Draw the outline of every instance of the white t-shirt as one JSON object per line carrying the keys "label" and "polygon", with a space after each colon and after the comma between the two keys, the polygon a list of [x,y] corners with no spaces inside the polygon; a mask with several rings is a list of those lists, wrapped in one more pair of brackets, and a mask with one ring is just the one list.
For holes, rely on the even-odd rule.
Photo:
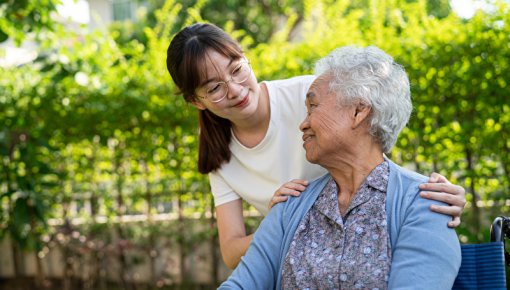
{"label": "white t-shirt", "polygon": [[229,163],[222,164],[221,168],[209,174],[210,184],[216,206],[241,198],[253,206],[264,215],[268,213],[268,204],[275,191],[284,183],[293,179],[299,178],[311,181],[324,174],[326,170],[318,165],[312,164],[307,161],[303,147],[302,134],[299,129],[300,124],[306,116],[305,100],[308,89],[315,77],[311,76],[301,76],[289,79],[265,82],[268,90],[270,103],[270,123],[266,135],[258,145],[252,148],[245,147],[232,135],[232,140],[230,144],[231,158]]}

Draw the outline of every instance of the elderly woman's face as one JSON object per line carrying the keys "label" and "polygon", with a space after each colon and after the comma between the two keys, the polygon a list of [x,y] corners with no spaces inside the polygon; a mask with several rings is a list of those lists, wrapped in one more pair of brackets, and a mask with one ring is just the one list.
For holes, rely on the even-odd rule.
{"label": "elderly woman's face", "polygon": [[308,91],[305,103],[307,108],[307,116],[300,126],[300,129],[303,133],[303,146],[306,151],[306,156],[309,162],[324,165],[329,160],[342,152],[346,147],[348,143],[345,142],[346,138],[350,138],[351,131],[351,119],[349,115],[352,108],[338,105],[335,93],[330,91],[329,87],[329,83],[332,78],[331,74],[323,74],[315,80]]}

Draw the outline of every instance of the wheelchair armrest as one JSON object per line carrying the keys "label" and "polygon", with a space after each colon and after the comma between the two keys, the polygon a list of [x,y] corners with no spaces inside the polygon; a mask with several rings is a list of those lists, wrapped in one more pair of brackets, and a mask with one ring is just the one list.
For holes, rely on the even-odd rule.
{"label": "wheelchair armrest", "polygon": [[496,217],[490,228],[490,241],[493,242],[503,242],[504,248],[505,257],[506,265],[510,267],[510,255],[506,250],[505,243],[505,239],[508,238],[510,239],[510,219],[509,217],[499,216],[500,217]]}
{"label": "wheelchair armrest", "polygon": [[510,218],[502,216],[500,216],[495,218],[494,222],[492,224],[490,231],[490,240],[491,242],[500,241],[504,241],[505,238],[510,238]]}

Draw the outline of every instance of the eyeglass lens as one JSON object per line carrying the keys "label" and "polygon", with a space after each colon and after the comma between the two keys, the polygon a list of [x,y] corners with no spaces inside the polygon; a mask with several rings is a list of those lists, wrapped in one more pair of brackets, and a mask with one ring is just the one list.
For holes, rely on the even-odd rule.
{"label": "eyeglass lens", "polygon": [[228,82],[232,81],[236,83],[241,83],[245,81],[249,78],[251,70],[249,63],[243,61],[239,63],[239,65],[235,67],[230,76],[230,80],[226,82],[221,82],[215,83],[208,87],[206,95],[206,98],[213,102],[218,102],[222,100],[226,96],[228,92]]}

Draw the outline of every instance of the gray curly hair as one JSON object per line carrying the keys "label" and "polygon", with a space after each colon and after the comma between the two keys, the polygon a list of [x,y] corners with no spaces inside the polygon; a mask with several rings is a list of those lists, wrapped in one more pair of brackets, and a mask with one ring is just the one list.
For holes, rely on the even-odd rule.
{"label": "gray curly hair", "polygon": [[395,62],[391,56],[375,46],[371,46],[363,48],[348,46],[337,49],[317,62],[315,68],[315,75],[320,75],[327,72],[332,72],[334,77],[330,84],[330,90],[336,93],[338,104],[349,105],[360,102],[371,107],[372,110],[369,133],[381,142],[383,152],[389,153],[396,142],[400,132],[407,123],[412,111],[412,104],[410,96],[410,86],[408,77],[403,67]]}

